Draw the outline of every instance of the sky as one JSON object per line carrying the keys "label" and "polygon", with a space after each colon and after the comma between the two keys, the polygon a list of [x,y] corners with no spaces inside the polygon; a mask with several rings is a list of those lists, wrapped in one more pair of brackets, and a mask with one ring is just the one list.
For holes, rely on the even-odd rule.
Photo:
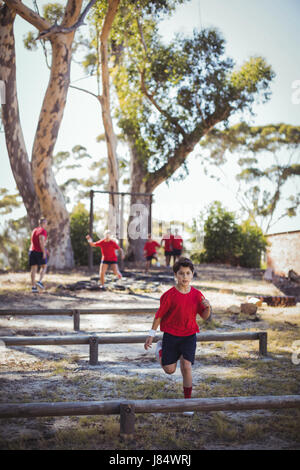
{"label": "sky", "polygon": [[[208,0],[193,0],[181,6],[171,18],[163,22],[160,29],[163,39],[167,42],[173,39],[175,33],[190,35],[195,27],[199,29],[209,27],[217,28],[226,40],[226,55],[232,57],[238,66],[252,56],[263,56],[272,67],[276,76],[271,86],[272,94],[271,100],[267,104],[254,106],[255,117],[247,121],[254,125],[283,122],[300,126],[300,99],[295,99],[297,90],[292,86],[300,86],[300,31],[299,27],[300,7],[300,0]],[[238,185],[234,177],[238,168],[231,161],[222,169],[226,177],[221,184],[205,175],[197,157],[198,148],[187,159],[189,174],[182,182],[171,181],[160,185],[154,192],[153,217],[159,220],[170,220],[175,219],[190,223],[208,204],[218,198],[228,210],[238,211],[239,207],[235,194]],[[32,145],[44,94],[49,80],[49,71],[46,66],[42,50],[31,52],[24,49],[23,36],[33,28],[21,18],[16,18],[15,29],[17,60],[17,82],[21,120],[28,153],[31,154]],[[103,133],[100,106],[96,99],[89,95],[70,88],[65,111],[56,146],[54,151],[70,151],[74,145],[80,144],[86,147],[88,152],[95,159],[106,155],[105,145],[96,144],[96,136]],[[15,191],[15,184],[10,167],[3,134],[0,134],[0,155],[1,163],[0,186]],[[71,83],[96,91],[95,81],[91,78],[82,80],[84,73],[78,65],[72,64]],[[270,233],[296,230],[300,230],[300,216],[293,218],[286,218],[271,228]],[[300,187],[294,184],[287,186],[287,196]],[[9,216],[17,217],[26,214],[24,209],[15,211]],[[105,200],[99,196],[98,205],[106,204]],[[62,181],[68,176],[62,173],[57,179]],[[39,8],[48,1],[38,1]],[[118,146],[118,152],[124,152],[123,146]],[[33,2],[29,0],[25,4],[32,7]]]}

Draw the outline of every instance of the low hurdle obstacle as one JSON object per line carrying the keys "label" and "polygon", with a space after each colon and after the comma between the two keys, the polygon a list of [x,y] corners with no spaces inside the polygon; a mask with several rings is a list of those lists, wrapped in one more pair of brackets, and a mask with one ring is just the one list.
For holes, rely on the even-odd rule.
{"label": "low hurdle obstacle", "polygon": [[86,315],[109,314],[107,315],[116,314],[129,314],[133,315],[138,314],[155,314],[158,308],[148,307],[150,308],[144,307],[146,308],[114,308],[92,309],[0,309],[0,316],[40,316],[60,316],[60,315],[73,317],[73,327],[75,331],[80,331],[80,315]]}
{"label": "low hurdle obstacle", "polygon": [[134,434],[135,418],[135,413],[162,413],[192,411],[208,412],[213,411],[233,411],[266,409],[277,409],[300,408],[300,395],[285,395],[283,396],[248,396],[208,398],[174,399],[141,400],[101,401],[69,402],[62,402],[20,403],[4,403],[0,404],[0,418],[24,418],[58,416],[103,415],[120,415],[120,434]]}
{"label": "low hurdle obstacle", "polygon": [[[145,334],[135,335],[130,334],[126,335],[112,335],[102,336],[94,335],[53,336],[15,337],[14,336],[4,337],[0,337],[0,341],[7,346],[46,345],[72,345],[89,344],[89,365],[98,365],[98,348],[99,344],[121,344],[144,343],[147,337]],[[197,342],[239,341],[248,340],[259,340],[259,354],[263,356],[267,356],[267,332],[257,331],[259,332],[243,332],[207,332],[197,333]],[[162,338],[162,333],[155,336],[153,341],[156,342]]]}

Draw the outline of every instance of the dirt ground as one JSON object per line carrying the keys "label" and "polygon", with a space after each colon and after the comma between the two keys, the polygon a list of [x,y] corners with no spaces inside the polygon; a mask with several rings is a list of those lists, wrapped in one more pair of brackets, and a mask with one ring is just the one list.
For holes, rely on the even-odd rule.
{"label": "dirt ground", "polygon": [[[30,292],[29,273],[0,273],[0,309],[33,308],[133,308],[132,315],[81,315],[79,332],[73,331],[73,319],[68,316],[18,316],[8,315],[0,317],[0,402],[87,401],[117,399],[182,398],[182,380],[179,367],[173,376],[165,375],[154,357],[154,350],[145,351],[142,344],[99,345],[99,365],[90,367],[88,345],[5,347],[1,342],[1,336],[74,335],[94,333],[101,335],[147,333],[151,326],[154,315],[134,314],[134,308],[145,307],[158,308],[160,295],[174,283],[134,285],[135,289],[128,288],[129,279],[123,278],[119,283],[124,285],[124,290],[117,290],[113,287],[104,292],[83,290],[71,291],[61,286],[90,278],[89,272],[76,271],[69,273],[48,273],[45,279],[46,290],[34,295]],[[193,369],[193,397],[218,396],[300,394],[299,366],[291,361],[295,342],[299,340],[300,316],[299,304],[293,307],[259,307],[257,315],[233,314],[227,309],[233,305],[238,306],[252,296],[284,295],[271,283],[264,281],[260,271],[222,266],[201,265],[197,267],[197,275],[193,283],[209,300],[213,309],[213,321],[208,325],[199,320],[200,329],[222,331],[268,331],[268,356],[264,358],[258,356],[258,343],[253,341],[208,343],[198,343],[196,359]],[[209,449],[300,449],[300,410],[262,411],[211,413],[204,416],[197,412],[187,423],[178,413],[149,415],[138,418],[139,435],[129,442],[119,436],[119,417],[67,417],[0,420],[0,449]],[[149,434],[146,424],[154,421],[159,423],[155,437]],[[175,431],[182,426],[186,426],[187,442]]]}

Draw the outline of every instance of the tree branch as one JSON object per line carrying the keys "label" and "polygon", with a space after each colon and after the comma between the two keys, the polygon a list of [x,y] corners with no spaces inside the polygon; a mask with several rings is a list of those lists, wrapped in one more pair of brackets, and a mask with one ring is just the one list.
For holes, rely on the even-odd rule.
{"label": "tree branch", "polygon": [[72,88],[76,89],[80,91],[82,91],[93,96],[94,97],[99,101],[99,96],[98,96],[92,92],[91,92],[87,90],[73,85],[69,85],[70,88]]}
{"label": "tree branch", "polygon": [[149,93],[145,84],[144,75],[144,71],[140,71],[141,81],[141,89],[144,94],[148,99],[155,107],[159,112],[161,114],[170,122],[175,125],[175,126],[180,133],[185,137],[186,133],[184,129],[182,128],[178,122],[178,120],[174,118],[168,113],[163,109],[161,107],[156,101],[154,98],[153,94]]}
{"label": "tree branch", "polygon": [[25,5],[19,0],[4,0],[5,4],[12,10],[14,11],[25,20],[27,21],[34,26],[40,31],[50,28],[51,24],[35,12]]}
{"label": "tree branch", "polygon": [[87,14],[91,7],[95,4],[96,0],[91,0],[85,8],[81,14],[78,19],[73,25],[68,27],[66,26],[54,24],[47,29],[42,30],[37,38],[38,39],[45,39],[54,34],[68,34],[78,29],[78,27],[79,27],[84,24],[84,20]]}

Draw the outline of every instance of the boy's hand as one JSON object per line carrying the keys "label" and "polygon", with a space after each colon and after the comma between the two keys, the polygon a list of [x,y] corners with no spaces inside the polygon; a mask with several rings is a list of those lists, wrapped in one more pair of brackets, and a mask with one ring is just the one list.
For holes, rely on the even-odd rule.
{"label": "boy's hand", "polygon": [[144,349],[147,350],[150,348],[152,348],[153,337],[152,336],[148,336],[144,345]]}

